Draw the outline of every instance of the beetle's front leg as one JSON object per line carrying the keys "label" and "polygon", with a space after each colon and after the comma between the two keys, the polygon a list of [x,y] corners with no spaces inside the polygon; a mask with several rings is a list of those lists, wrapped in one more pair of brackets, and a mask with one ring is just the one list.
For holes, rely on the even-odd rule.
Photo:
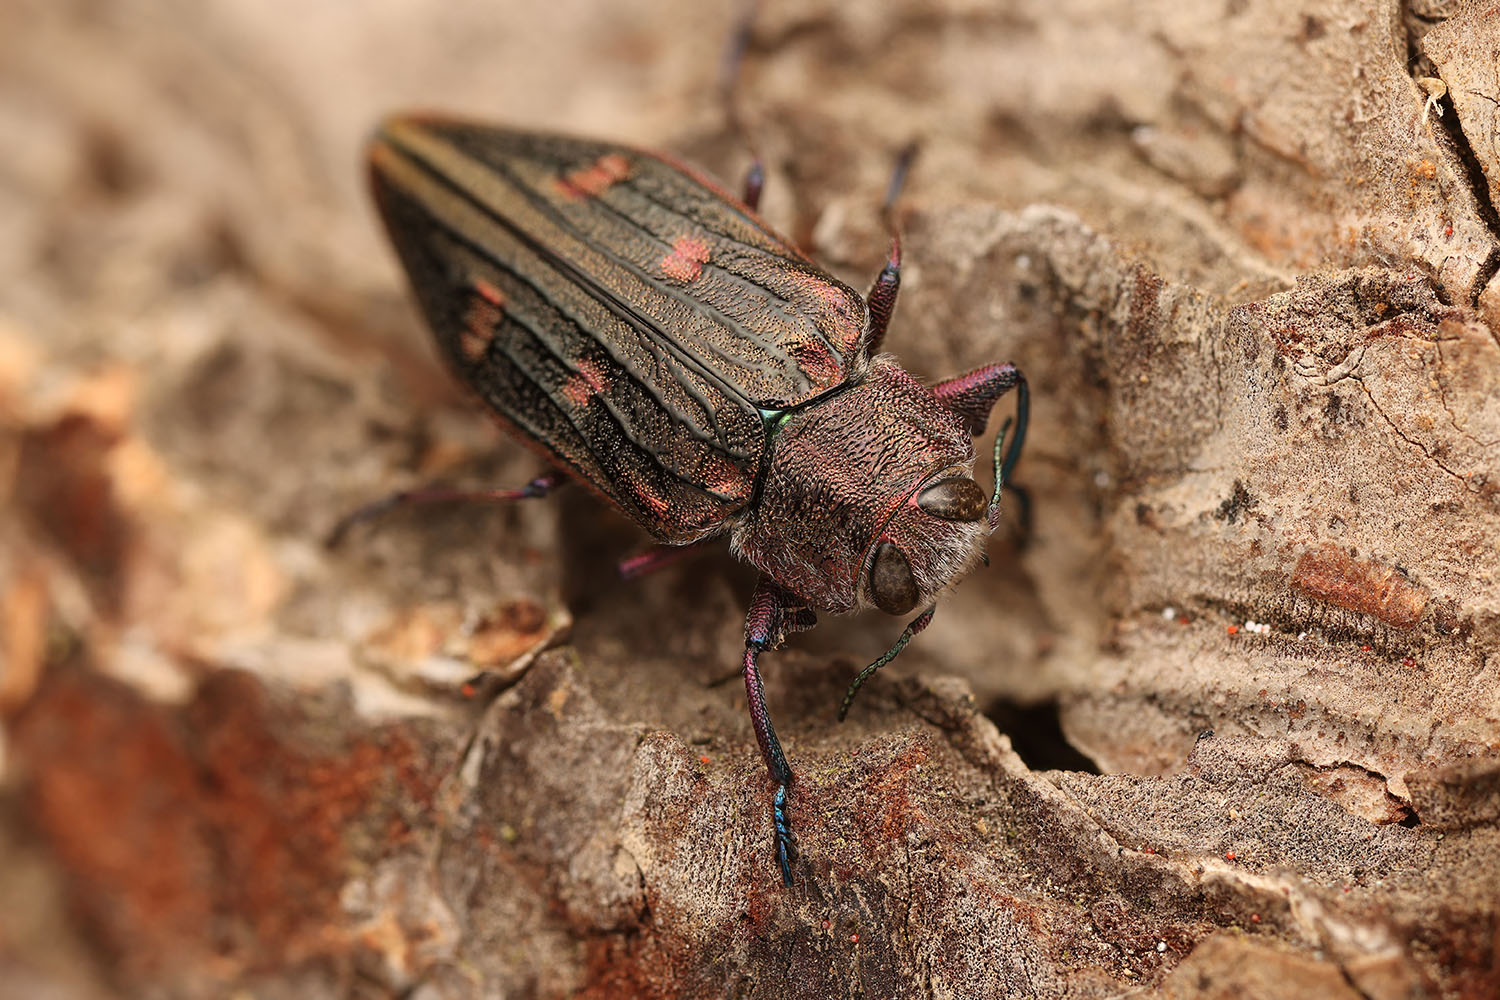
{"label": "beetle's front leg", "polygon": [[816,620],[814,613],[802,602],[765,577],[761,577],[752,596],[746,620],[746,644],[743,665],[748,704],[757,741],[772,780],[777,783],[772,812],[775,831],[775,854],[786,885],[792,887],[791,863],[796,857],[795,843],[787,816],[787,800],[793,775],[769,716],[758,664],[760,652],[778,647],[786,634],[811,628]]}
{"label": "beetle's front leg", "polygon": [[988,365],[933,385],[933,391],[944,405],[964,420],[971,434],[977,436],[983,433],[993,406],[1000,397],[1025,381],[1020,371],[1010,363]]}
{"label": "beetle's front leg", "polygon": [[1011,438],[1002,461],[1000,453],[1007,430],[1013,428],[1008,420],[996,442],[996,504],[1001,483],[1008,486],[1024,445],[1029,423],[1029,387],[1023,374],[1011,363],[989,365],[934,385],[933,392],[943,404],[963,420],[973,436],[983,434],[991,410],[998,399],[1013,388],[1017,390],[1016,415]]}

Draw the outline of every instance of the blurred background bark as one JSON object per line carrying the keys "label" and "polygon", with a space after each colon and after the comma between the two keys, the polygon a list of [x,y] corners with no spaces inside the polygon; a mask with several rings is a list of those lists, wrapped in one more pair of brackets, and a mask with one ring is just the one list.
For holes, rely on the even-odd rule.
{"label": "blurred background bark", "polygon": [[1500,14],[1488,4],[1341,2],[764,3],[743,72],[745,118],[769,169],[765,216],[858,288],[885,255],[877,208],[896,149],[916,138],[922,151],[901,209],[909,268],[889,347],[926,377],[1014,359],[1035,386],[1033,439],[1019,476],[1034,500],[1033,534],[999,547],[840,728],[832,715],[852,672],[890,644],[898,623],[877,617],[828,622],[767,660],[769,696],[799,775],[792,812],[805,854],[790,892],[773,870],[765,781],[733,670],[750,575],[717,553],[624,587],[610,568],[642,535],[585,496],[502,509],[455,506],[398,513],[329,554],[320,539],[353,506],[414,482],[519,485],[538,470],[440,371],[362,191],[361,141],[383,112],[419,106],[675,151],[736,184],[748,157],[725,123],[716,80],[736,9],[687,1],[501,3],[10,0],[0,11],[0,497],[0,768],[0,996],[823,997],[1492,997],[1500,993],[1500,214]]}

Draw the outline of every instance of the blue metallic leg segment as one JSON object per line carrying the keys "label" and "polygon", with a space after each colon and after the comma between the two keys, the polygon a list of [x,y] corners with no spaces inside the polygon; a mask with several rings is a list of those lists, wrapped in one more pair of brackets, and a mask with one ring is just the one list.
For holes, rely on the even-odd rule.
{"label": "blue metallic leg segment", "polygon": [[791,864],[798,856],[787,813],[789,790],[793,774],[777,737],[768,712],[758,662],[761,651],[779,645],[786,632],[810,628],[814,619],[813,614],[795,599],[767,580],[761,579],[752,598],[746,622],[746,647],[743,666],[748,704],[757,741],[771,777],[777,784],[772,813],[775,832],[775,855],[785,883],[790,888],[793,884]]}
{"label": "blue metallic leg segment", "polygon": [[738,97],[741,72],[751,42],[757,5],[755,0],[748,0],[743,6],[735,29],[723,54],[720,72],[721,97],[724,103],[726,122],[730,131],[739,135],[749,151],[752,161],[745,178],[742,190],[742,203],[753,212],[756,212],[765,181],[764,167],[740,112]]}
{"label": "blue metallic leg segment", "polygon": [[793,775],[770,719],[757,663],[762,647],[756,644],[747,644],[744,667],[748,703],[757,740],[772,780],[779,783],[773,799],[773,821],[775,829],[775,851],[784,881],[789,888],[793,883],[790,864],[796,855],[795,841],[791,832],[786,809],[789,788]]}
{"label": "blue metallic leg segment", "polygon": [[773,820],[776,830],[776,854],[785,885],[789,888],[793,885],[790,863],[796,856],[795,842],[791,833],[786,814],[786,808],[788,792],[788,785],[780,784],[773,798]]}

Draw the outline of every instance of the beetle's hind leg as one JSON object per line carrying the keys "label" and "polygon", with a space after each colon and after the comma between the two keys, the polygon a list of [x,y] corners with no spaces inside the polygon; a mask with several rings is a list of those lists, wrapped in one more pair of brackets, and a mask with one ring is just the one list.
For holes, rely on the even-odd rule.
{"label": "beetle's hind leg", "polygon": [[752,212],[757,210],[765,181],[765,173],[762,159],[744,122],[738,101],[741,74],[746,54],[752,39],[754,21],[758,6],[755,0],[745,0],[722,57],[720,76],[720,95],[724,105],[726,123],[731,131],[737,135],[747,148],[752,160],[743,182],[741,200]]}
{"label": "beetle's hind leg", "polygon": [[426,503],[462,501],[506,502],[545,497],[569,480],[561,471],[552,470],[537,477],[525,486],[515,489],[468,490],[434,486],[398,492],[358,508],[341,519],[329,533],[324,544],[330,548],[339,546],[350,530],[359,524],[374,520],[397,508]]}
{"label": "beetle's hind leg", "polygon": [[787,813],[788,796],[793,774],[771,722],[759,670],[759,655],[765,650],[777,647],[787,633],[811,628],[816,620],[812,611],[794,597],[762,576],[752,597],[746,621],[746,644],[743,667],[749,710],[758,744],[772,780],[777,783],[772,805],[776,858],[786,886],[793,886],[791,866],[796,857],[796,848]]}

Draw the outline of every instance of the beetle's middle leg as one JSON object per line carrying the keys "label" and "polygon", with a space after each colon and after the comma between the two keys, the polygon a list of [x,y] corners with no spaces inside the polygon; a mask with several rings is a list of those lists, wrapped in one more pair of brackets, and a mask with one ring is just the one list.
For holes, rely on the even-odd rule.
{"label": "beetle's middle leg", "polygon": [[357,525],[380,517],[395,508],[424,503],[460,501],[499,501],[504,502],[545,497],[569,480],[561,471],[553,470],[536,477],[524,487],[509,489],[469,490],[444,487],[428,487],[397,492],[356,509],[341,519],[328,534],[325,543],[330,548],[337,547],[350,530]]}
{"label": "beetle's middle leg", "polygon": [[916,144],[909,144],[899,153],[889,181],[886,197],[882,207],[882,216],[890,236],[890,246],[887,261],[866,295],[868,324],[861,350],[865,356],[872,356],[881,349],[895,306],[900,284],[901,260],[901,249],[899,233],[895,217],[895,206],[917,151]]}
{"label": "beetle's middle leg", "polygon": [[709,542],[718,539],[706,539],[682,545],[656,544],[620,560],[617,565],[620,577],[625,580],[635,580],[677,563],[682,560],[702,553]]}
{"label": "beetle's middle leg", "polygon": [[775,853],[785,884],[792,887],[791,863],[796,857],[795,841],[787,817],[787,802],[793,775],[769,716],[758,663],[761,652],[777,647],[787,633],[811,628],[816,620],[813,611],[767,578],[761,577],[753,594],[746,620],[746,644],[743,665],[748,704],[757,741],[772,780],[777,783],[772,809],[775,832]]}

